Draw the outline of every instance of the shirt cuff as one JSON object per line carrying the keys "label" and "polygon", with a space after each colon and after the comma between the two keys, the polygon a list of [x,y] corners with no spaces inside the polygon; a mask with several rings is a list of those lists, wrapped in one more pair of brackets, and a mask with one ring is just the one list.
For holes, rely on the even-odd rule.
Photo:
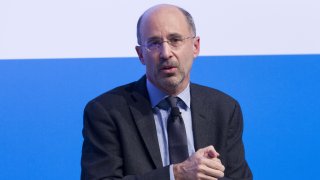
{"label": "shirt cuff", "polygon": [[174,175],[173,169],[173,165],[172,163],[169,167],[170,179],[171,180],[175,180]]}

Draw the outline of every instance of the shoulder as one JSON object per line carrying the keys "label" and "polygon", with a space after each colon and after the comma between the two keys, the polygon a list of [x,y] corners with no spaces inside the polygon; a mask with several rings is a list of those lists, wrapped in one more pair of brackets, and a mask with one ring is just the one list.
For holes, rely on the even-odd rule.
{"label": "shoulder", "polygon": [[87,103],[86,108],[86,109],[91,107],[93,106],[97,106],[97,105],[101,106],[105,109],[110,109],[119,108],[123,107],[126,103],[126,99],[130,96],[130,92],[132,92],[133,91],[135,82],[134,82],[127,84],[117,87],[106,92],[94,98]]}
{"label": "shoulder", "polygon": [[232,109],[236,106],[238,106],[238,101],[229,95],[221,91],[214,88],[209,87],[193,83],[191,83],[190,88],[190,89],[192,100],[195,100],[200,103],[201,102],[210,106],[213,106],[228,107]]}
{"label": "shoulder", "polygon": [[234,98],[224,92],[221,91],[217,89],[201,85],[195,83],[191,83],[191,91],[197,94],[207,98],[211,98],[222,99],[228,101],[237,101]]}
{"label": "shoulder", "polygon": [[136,81],[117,87],[102,94],[93,99],[88,103],[86,107],[90,106],[92,104],[99,104],[99,106],[101,106],[105,109],[122,109],[130,103],[134,101],[141,100],[148,101],[148,95],[146,87],[146,78],[144,75],[143,77]]}

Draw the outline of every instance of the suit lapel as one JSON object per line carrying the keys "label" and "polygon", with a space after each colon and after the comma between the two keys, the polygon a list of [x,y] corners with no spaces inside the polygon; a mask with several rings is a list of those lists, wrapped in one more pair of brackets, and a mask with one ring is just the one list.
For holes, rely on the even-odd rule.
{"label": "suit lapel", "polygon": [[155,124],[152,110],[151,106],[146,87],[146,80],[145,76],[142,78],[134,84],[133,90],[131,93],[130,101],[129,102],[129,106],[133,116],[139,132],[140,132],[142,138],[151,158],[154,164],[157,168],[162,167],[162,162],[161,155],[158,143]]}
{"label": "suit lapel", "polygon": [[191,98],[191,106],[192,118],[193,132],[194,138],[195,150],[205,147],[209,145],[214,145],[215,139],[215,134],[213,124],[215,124],[215,120],[214,117],[210,117],[210,111],[211,111],[208,106],[209,105],[205,103],[207,98],[201,91],[201,87],[198,86],[194,84],[191,84],[190,88]]}
{"label": "suit lapel", "polygon": [[[163,166],[157,137],[155,124],[152,110],[146,87],[146,78],[145,76],[135,83],[133,88],[131,91],[128,103],[134,119],[148,152],[155,166],[158,168]],[[191,99],[191,103],[192,121],[193,131],[195,150],[205,147],[209,145],[215,145],[216,138],[215,125],[215,117],[210,117],[210,112],[212,111],[205,102],[207,98],[205,95],[203,95],[201,87],[191,83],[190,87]]]}

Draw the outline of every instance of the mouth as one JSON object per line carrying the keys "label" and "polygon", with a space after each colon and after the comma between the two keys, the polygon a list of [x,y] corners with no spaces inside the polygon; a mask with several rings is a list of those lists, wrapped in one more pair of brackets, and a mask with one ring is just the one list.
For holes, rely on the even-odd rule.
{"label": "mouth", "polygon": [[178,69],[177,68],[176,66],[164,66],[160,68],[160,71],[166,74],[171,74],[176,73],[174,72]]}

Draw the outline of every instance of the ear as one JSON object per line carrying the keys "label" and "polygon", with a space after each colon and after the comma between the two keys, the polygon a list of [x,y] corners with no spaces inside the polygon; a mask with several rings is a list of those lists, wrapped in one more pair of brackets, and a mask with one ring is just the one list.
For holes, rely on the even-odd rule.
{"label": "ear", "polygon": [[143,52],[141,51],[143,51],[141,47],[142,46],[136,46],[135,48],[138,56],[140,60],[140,61],[144,66],[145,64],[145,62],[143,56]]}
{"label": "ear", "polygon": [[200,51],[200,37],[196,36],[198,37],[195,37],[193,45],[193,50],[194,58],[195,58],[199,55]]}

